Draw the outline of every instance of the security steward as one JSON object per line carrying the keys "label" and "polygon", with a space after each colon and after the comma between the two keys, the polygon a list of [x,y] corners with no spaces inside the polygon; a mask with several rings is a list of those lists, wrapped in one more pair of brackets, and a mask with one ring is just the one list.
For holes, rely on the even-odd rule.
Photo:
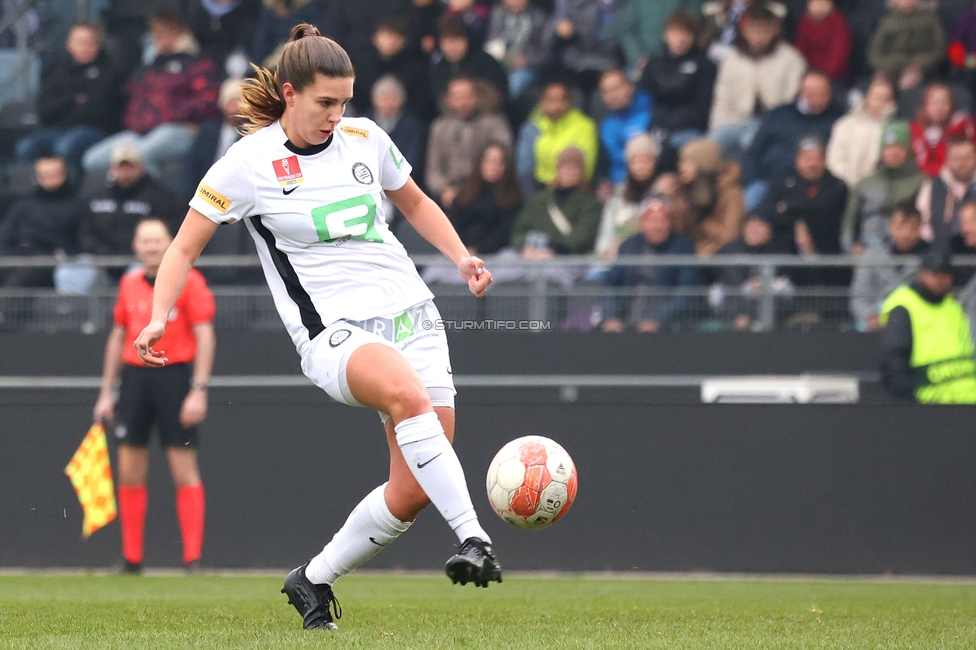
{"label": "security steward", "polygon": [[890,394],[897,398],[928,404],[976,404],[976,361],[969,321],[961,305],[951,294],[953,272],[950,254],[942,250],[934,250],[926,254],[914,280],[897,288],[883,303],[879,321],[883,325],[881,374],[883,383]]}

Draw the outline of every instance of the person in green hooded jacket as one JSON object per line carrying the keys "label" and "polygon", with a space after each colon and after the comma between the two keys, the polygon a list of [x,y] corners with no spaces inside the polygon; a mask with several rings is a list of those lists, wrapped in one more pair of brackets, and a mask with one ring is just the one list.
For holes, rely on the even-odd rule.
{"label": "person in green hooded jacket", "polygon": [[528,199],[517,219],[513,232],[512,246],[528,259],[546,259],[563,254],[584,254],[592,252],[601,216],[602,205],[597,197],[589,189],[585,177],[585,159],[582,151],[575,147],[566,147],[557,158],[555,178],[551,186],[535,194]]}
{"label": "person in green hooded jacket", "polygon": [[841,236],[843,250],[859,254],[869,247],[884,244],[890,216],[895,207],[905,202],[913,202],[926,177],[919,170],[912,154],[908,123],[894,120],[884,127],[881,140],[881,155],[875,172],[857,183],[849,194],[842,223]]}

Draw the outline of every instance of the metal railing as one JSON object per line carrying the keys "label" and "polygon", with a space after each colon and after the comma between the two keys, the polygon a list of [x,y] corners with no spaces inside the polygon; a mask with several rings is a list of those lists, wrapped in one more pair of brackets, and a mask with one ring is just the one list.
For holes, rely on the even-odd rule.
{"label": "metal railing", "polygon": [[[483,301],[472,297],[463,283],[431,283],[446,329],[532,329],[536,330],[591,329],[616,311],[632,317],[638,307],[651,314],[663,309],[669,312],[663,330],[728,329],[739,314],[745,314],[753,331],[770,331],[786,327],[805,329],[854,327],[849,311],[850,291],[849,286],[807,286],[782,280],[791,273],[815,269],[850,269],[856,266],[912,268],[921,261],[914,257],[870,258],[847,256],[732,255],[701,258],[694,256],[653,256],[620,258],[611,262],[590,256],[566,256],[537,262],[510,256],[485,257],[487,266],[500,278]],[[116,288],[107,283],[82,296],[62,295],[51,289],[0,288],[0,328],[54,332],[67,330],[98,331],[109,327]],[[594,269],[607,269],[612,266],[649,267],[696,267],[708,275],[733,267],[750,269],[746,275],[755,279],[748,287],[712,284],[672,288],[650,287],[608,287],[593,279]],[[264,285],[211,284],[218,304],[216,323],[221,328],[254,329],[277,329],[281,326],[269,292]],[[253,269],[260,266],[257,256],[202,256],[196,266],[203,271]],[[37,257],[0,257],[0,275],[13,268],[51,268],[65,262],[65,258]],[[134,262],[128,255],[85,258],[95,269],[125,268]],[[413,256],[413,261],[423,270],[453,265],[442,256]],[[976,267],[976,255],[954,259],[959,267]],[[976,301],[976,288],[968,287]]]}

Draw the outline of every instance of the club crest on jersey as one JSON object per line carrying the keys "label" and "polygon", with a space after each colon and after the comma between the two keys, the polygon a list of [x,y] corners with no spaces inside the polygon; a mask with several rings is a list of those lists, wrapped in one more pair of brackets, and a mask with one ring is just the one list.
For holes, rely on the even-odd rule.
{"label": "club crest on jersey", "polygon": [[346,329],[339,329],[332,333],[329,339],[329,345],[334,348],[340,345],[348,339],[351,334],[351,331]]}
{"label": "club crest on jersey", "polygon": [[369,168],[364,163],[358,162],[352,166],[352,172],[353,176],[357,182],[368,185],[373,183],[373,177]]}
{"label": "club crest on jersey", "polygon": [[304,182],[303,173],[296,155],[286,158],[273,161],[273,166],[280,186],[284,187],[292,185],[296,185]]}

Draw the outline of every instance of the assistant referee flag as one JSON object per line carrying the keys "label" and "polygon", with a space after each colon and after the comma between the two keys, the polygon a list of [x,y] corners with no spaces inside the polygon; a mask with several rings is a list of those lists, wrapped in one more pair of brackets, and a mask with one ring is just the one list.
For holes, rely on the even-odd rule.
{"label": "assistant referee flag", "polygon": [[88,539],[92,533],[114,520],[117,513],[113,482],[105,432],[103,425],[95,423],[90,429],[63,472],[70,478],[84,512],[82,539]]}

